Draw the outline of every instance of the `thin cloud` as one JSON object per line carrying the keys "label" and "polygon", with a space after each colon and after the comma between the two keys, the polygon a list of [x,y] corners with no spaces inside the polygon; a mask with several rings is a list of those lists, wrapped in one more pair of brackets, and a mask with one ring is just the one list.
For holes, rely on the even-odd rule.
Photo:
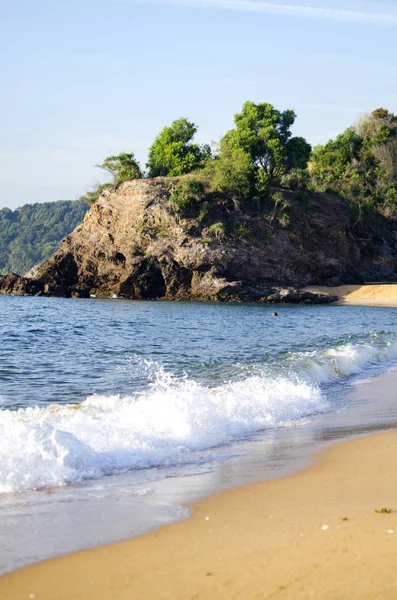
{"label": "thin cloud", "polygon": [[311,18],[344,22],[350,22],[376,25],[397,26],[397,14],[378,13],[336,9],[324,7],[324,8],[302,5],[276,4],[273,2],[267,2],[252,0],[146,0],[146,3],[176,6],[188,8],[208,8],[242,12],[265,14],[272,14],[284,16]]}

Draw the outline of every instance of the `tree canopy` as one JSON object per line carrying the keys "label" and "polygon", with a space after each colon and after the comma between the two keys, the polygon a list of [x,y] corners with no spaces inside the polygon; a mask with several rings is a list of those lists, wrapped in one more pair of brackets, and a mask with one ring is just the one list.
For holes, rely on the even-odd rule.
{"label": "tree canopy", "polygon": [[262,199],[268,197],[270,184],[280,182],[282,176],[292,169],[306,169],[312,147],[304,138],[292,137],[291,128],[294,123],[296,116],[292,109],[281,112],[268,103],[255,104],[247,101],[243,106],[241,112],[235,115],[235,128],[228,131],[220,142],[218,154],[212,168],[213,172],[212,180],[215,188],[229,193],[235,197]]}
{"label": "tree canopy", "polygon": [[213,190],[228,193],[235,197],[256,198],[265,197],[268,192],[270,183],[280,181],[283,175],[292,169],[306,170],[312,146],[303,138],[292,136],[291,129],[297,115],[291,110],[279,111],[268,103],[245,102],[241,112],[235,115],[235,128],[228,131],[219,144],[218,151],[213,157],[209,144],[202,145],[195,143],[194,138],[198,129],[196,124],[183,117],[177,119],[159,133],[149,149],[146,173],[143,173],[133,153],[124,153],[108,157],[98,166],[112,176],[112,182],[97,185],[81,198],[90,203],[95,202],[103,191],[123,181],[144,177],[150,178],[180,176],[201,170],[205,170]]}
{"label": "tree canopy", "polygon": [[375,110],[358,124],[347,129],[333,140],[312,149],[309,143],[303,137],[293,136],[292,131],[296,118],[295,112],[290,109],[282,111],[267,103],[245,102],[240,112],[235,115],[233,128],[224,135],[213,156],[208,145],[197,144],[194,140],[197,130],[197,125],[182,116],[160,132],[149,149],[147,171],[143,173],[133,153],[124,153],[106,158],[100,166],[112,176],[112,182],[103,184],[88,192],[83,198],[93,203],[103,190],[123,181],[140,177],[169,177],[201,172],[201,180],[206,182],[206,191],[226,193],[236,200],[259,201],[271,198],[271,186],[292,186],[302,197],[307,189],[321,192],[328,191],[339,194],[359,206],[377,206],[397,215],[397,116],[383,108]]}
{"label": "tree canopy", "polygon": [[189,173],[203,166],[212,154],[208,145],[201,146],[192,142],[197,130],[197,126],[193,123],[182,117],[174,121],[170,126],[166,126],[155,139],[149,150],[147,168],[149,177],[170,176],[178,176]]}
{"label": "tree canopy", "polygon": [[288,110],[281,112],[268,103],[255,104],[247,101],[243,106],[242,111],[235,115],[235,129],[230,130],[225,136],[231,146],[243,149],[250,157],[254,168],[264,170],[269,177],[274,179],[279,177],[292,167],[306,168],[312,147],[302,138],[292,138],[291,128],[296,118],[294,111]]}
{"label": "tree canopy", "polygon": [[349,127],[346,131],[324,145],[320,145],[314,148],[311,160],[310,171],[313,188],[318,191],[331,191],[339,194],[362,205],[375,205],[383,207],[390,213],[397,211],[397,117],[385,109],[377,109],[356,126]]}

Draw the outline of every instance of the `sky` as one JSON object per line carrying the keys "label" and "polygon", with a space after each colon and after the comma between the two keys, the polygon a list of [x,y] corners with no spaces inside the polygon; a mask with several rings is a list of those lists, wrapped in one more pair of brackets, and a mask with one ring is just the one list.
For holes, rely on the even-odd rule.
{"label": "sky", "polygon": [[314,145],[334,137],[363,115],[381,106],[397,113],[397,0],[271,0],[0,0],[0,7],[0,207],[14,208],[28,203],[77,198],[105,177],[96,166],[107,156],[123,151],[133,152],[144,167],[148,148],[161,129],[182,115],[198,125],[197,141],[202,142],[217,141],[233,124],[233,116],[246,100],[271,103],[281,110],[292,108],[298,114],[293,134],[304,136]]}

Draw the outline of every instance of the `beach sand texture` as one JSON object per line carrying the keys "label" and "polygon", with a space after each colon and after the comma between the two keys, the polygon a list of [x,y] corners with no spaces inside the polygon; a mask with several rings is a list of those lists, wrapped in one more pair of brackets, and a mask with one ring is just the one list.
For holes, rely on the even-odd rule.
{"label": "beach sand texture", "polygon": [[393,307],[397,306],[397,284],[369,284],[367,285],[345,285],[336,287],[316,286],[309,286],[305,289],[308,291],[327,292],[338,297],[341,304],[362,305],[385,306]]}
{"label": "beach sand texture", "polygon": [[32,566],[0,578],[0,599],[5,600],[49,600],[216,599],[262,599],[266,598],[379,599],[397,598],[397,432],[388,432],[346,442],[332,447],[322,453],[313,467],[293,476],[234,489],[200,502],[194,506],[192,518],[138,539],[78,553]]}

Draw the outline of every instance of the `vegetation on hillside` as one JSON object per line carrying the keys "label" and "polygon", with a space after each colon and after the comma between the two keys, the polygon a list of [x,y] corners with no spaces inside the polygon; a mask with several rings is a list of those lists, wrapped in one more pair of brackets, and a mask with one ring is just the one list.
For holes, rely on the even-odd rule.
{"label": "vegetation on hillside", "polygon": [[170,184],[169,206],[177,219],[195,220],[187,226],[209,243],[218,241],[231,234],[238,236],[242,242],[249,240],[255,226],[252,220],[256,215],[261,214],[259,233],[265,240],[273,238],[275,226],[289,228],[297,214],[304,214],[315,228],[315,208],[321,199],[307,192],[335,193],[349,202],[350,230],[367,243],[366,228],[377,219],[391,232],[397,219],[397,116],[385,109],[377,109],[332,140],[313,149],[304,138],[292,136],[292,129],[297,115],[291,110],[280,111],[268,103],[246,102],[234,118],[234,127],[226,133],[212,151],[208,145],[197,144],[194,140],[198,127],[185,118],[178,119],[161,131],[150,148],[145,172],[131,152],[110,156],[99,165],[112,179],[89,191],[80,200],[28,205],[16,211],[0,210],[0,274],[12,271],[23,273],[45,260],[59,247],[60,241],[82,221],[89,204],[95,202],[103,191],[112,188],[125,181],[147,177],[179,177]]}
{"label": "vegetation on hillside", "polygon": [[58,249],[63,238],[74,230],[76,226],[81,223],[89,206],[81,201],[57,201],[59,202],[39,203],[25,206],[13,211],[7,208],[0,210],[0,274],[5,274],[12,271],[22,275],[34,266],[46,260]]}
{"label": "vegetation on hillside", "polygon": [[218,151],[212,163],[207,165],[213,190],[228,193],[236,198],[247,199],[266,200],[269,196],[271,184],[278,183],[285,174],[293,168],[306,169],[311,151],[311,145],[302,138],[292,137],[291,128],[294,123],[296,116],[292,109],[281,112],[275,109],[272,105],[264,103],[257,105],[251,102],[246,102],[243,106],[241,113],[235,115],[235,128],[227,132],[220,142]]}
{"label": "vegetation on hillside", "polygon": [[[212,154],[209,144],[200,145],[193,141],[198,129],[196,125],[185,118],[179,118],[160,132],[149,149],[147,171],[143,173],[133,154],[122,154],[107,158],[99,167],[107,171],[112,177],[112,181],[98,186],[84,195],[83,200],[93,203],[105,189],[116,186],[127,179],[182,176],[191,173],[199,174],[204,177],[212,191],[228,193],[233,197],[248,200],[268,197],[271,184],[278,181],[292,169],[306,169],[311,150],[310,144],[302,137],[293,137],[291,132],[296,116],[292,109],[281,112],[268,103],[255,104],[247,101],[243,106],[241,112],[235,115],[235,128],[227,132]],[[129,161],[128,168],[123,167]]]}
{"label": "vegetation on hillside", "polygon": [[211,148],[207,145],[201,146],[192,142],[197,130],[197,126],[185,118],[179,118],[173,122],[170,127],[166,126],[156,138],[149,150],[148,163],[147,162],[148,177],[168,176],[180,176],[202,168],[211,157]]}
{"label": "vegetation on hillside", "polygon": [[192,215],[196,206],[200,223],[209,212],[213,199],[223,194],[241,207],[255,206],[268,213],[272,221],[280,214],[284,223],[288,223],[288,207],[282,197],[282,189],[293,190],[297,199],[306,200],[308,191],[334,193],[350,201],[351,226],[359,228],[377,211],[391,220],[397,217],[397,116],[384,109],[376,110],[333,140],[313,148],[303,137],[294,137],[291,132],[297,116],[293,110],[279,111],[270,104],[246,102],[234,118],[234,128],[227,132],[212,151],[208,145],[200,145],[194,142],[197,126],[185,118],[178,119],[161,131],[150,146],[146,172],[142,171],[133,154],[122,154],[107,158],[100,166],[112,175],[112,182],[99,186],[84,197],[87,201],[94,202],[103,190],[126,180],[141,177],[166,177],[190,175],[186,180],[175,184],[170,200],[179,216]]}
{"label": "vegetation on hillside", "polygon": [[355,126],[349,128],[334,140],[330,140],[327,144],[318,146],[314,149],[309,168],[311,185],[316,191],[333,192],[351,201],[353,212],[358,222],[378,209],[386,216],[394,218],[397,216],[397,116],[384,109],[377,109]]}
{"label": "vegetation on hillside", "polygon": [[138,179],[143,177],[143,173],[138,162],[137,162],[133,153],[127,153],[123,152],[116,156],[108,156],[100,165],[96,165],[112,177],[110,182],[95,186],[81,197],[80,200],[92,205],[105,190],[109,189],[124,181]]}
{"label": "vegetation on hillside", "polygon": [[292,198],[300,202],[301,210],[310,211],[309,192],[330,192],[349,201],[351,230],[363,234],[366,226],[379,214],[394,226],[397,216],[397,116],[383,108],[376,110],[332,140],[313,149],[304,138],[292,136],[292,130],[296,117],[293,110],[279,111],[270,104],[246,102],[234,118],[234,125],[211,151],[210,146],[197,144],[194,140],[198,127],[185,118],[179,118],[160,132],[150,148],[145,173],[132,152],[109,156],[99,165],[112,179],[90,190],[79,200],[27,205],[16,211],[0,210],[0,274],[12,271],[23,273],[47,259],[59,246],[61,240],[81,222],[89,204],[94,203],[103,191],[112,188],[125,181],[146,177],[181,177],[171,185],[170,204],[178,218],[194,218],[204,238],[215,241],[222,239],[230,230],[230,220],[225,214],[238,206],[243,222],[236,222],[233,230],[242,240],[249,239],[250,231],[244,216],[260,211],[269,227],[289,227]]}

